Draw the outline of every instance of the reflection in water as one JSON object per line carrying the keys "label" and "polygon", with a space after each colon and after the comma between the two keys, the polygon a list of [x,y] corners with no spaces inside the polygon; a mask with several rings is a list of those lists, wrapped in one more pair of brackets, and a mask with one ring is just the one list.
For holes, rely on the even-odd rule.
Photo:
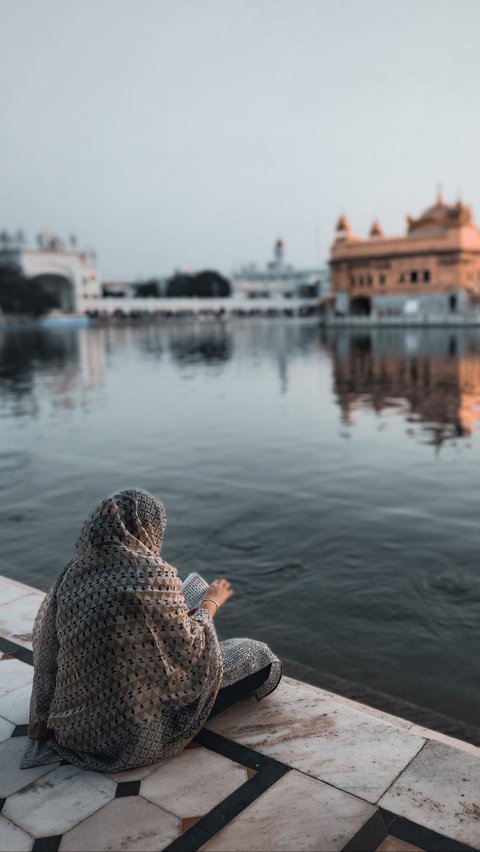
{"label": "reflection in water", "polygon": [[[159,360],[167,353],[178,366],[200,363],[220,365],[232,359],[235,350],[237,358],[262,359],[266,356],[275,360],[282,394],[288,392],[289,362],[297,356],[318,358],[320,335],[312,325],[267,322],[255,324],[245,322],[233,327],[222,323],[199,323],[118,327],[61,330],[11,328],[0,330],[0,395],[32,410],[27,402],[44,376],[56,405],[70,407],[84,403],[84,392],[102,383],[108,354],[133,346],[150,359]],[[379,414],[387,409],[397,410],[409,424],[409,434],[416,435],[415,426],[419,426],[430,442],[439,446],[446,440],[470,436],[480,417],[480,332],[473,330],[460,331],[401,329],[383,329],[360,333],[346,330],[325,333],[322,343],[331,357],[334,389],[344,424],[353,425],[355,410],[370,408]]]}
{"label": "reflection in water", "polygon": [[204,362],[208,364],[217,364],[228,360],[232,357],[233,347],[232,335],[223,324],[210,324],[206,326],[191,326],[187,328],[180,326],[174,326],[168,331],[169,347],[174,359],[180,363],[192,364],[198,362]]}
{"label": "reflection in water", "polygon": [[275,362],[282,394],[288,391],[288,366],[292,359],[309,355],[316,357],[320,347],[318,329],[310,321],[303,324],[266,321],[259,320],[257,324],[244,321],[233,327],[225,323],[183,323],[107,326],[89,329],[52,329],[12,327],[0,330],[0,393],[10,400],[34,395],[43,376],[48,383],[48,391],[56,405],[68,407],[84,404],[84,391],[102,384],[106,367],[106,360],[111,356],[119,356],[133,348],[150,360],[159,361],[168,353],[173,363],[181,366],[198,364],[223,365],[235,356],[258,362],[266,358]]}
{"label": "reflection in water", "polygon": [[362,332],[345,330],[329,331],[322,336],[312,324],[261,322],[255,323],[241,322],[236,325],[209,323],[103,327],[92,329],[49,330],[38,328],[13,328],[0,330],[0,395],[4,401],[14,401],[18,412],[33,412],[32,400],[40,382],[44,382],[55,405],[68,408],[85,403],[85,391],[102,384],[108,356],[132,347],[150,359],[159,360],[168,353],[173,363],[179,366],[201,364],[222,365],[233,358],[259,361],[267,358],[275,361],[281,393],[288,393],[290,361],[299,357],[315,360],[324,347],[331,358],[333,386],[345,425],[353,425],[355,411],[370,408],[379,414],[388,409],[396,410],[409,423],[409,435],[427,434],[429,443],[439,446],[447,440],[470,436],[480,417],[480,332],[473,330],[456,331],[409,329],[385,329]]}
{"label": "reflection in water", "polygon": [[97,336],[88,334],[87,330],[72,329],[52,330],[39,328],[11,328],[0,329],[0,398],[5,405],[14,404],[15,414],[34,413],[36,406],[36,397],[43,385],[55,405],[67,408],[73,407],[81,402],[84,391],[99,384],[102,380],[104,368],[104,342]]}
{"label": "reflection in water", "polygon": [[446,440],[469,436],[480,417],[480,333],[473,330],[460,331],[396,329],[373,331],[364,334],[342,331],[335,335],[327,335],[326,342],[333,361],[334,387],[345,424],[353,423],[355,409],[370,407],[378,413],[389,407],[395,407],[410,424],[420,423],[423,432],[428,434],[429,442],[439,446]]}
{"label": "reflection in water", "polygon": [[30,388],[33,380],[35,369],[50,365],[54,368],[63,368],[69,363],[76,360],[78,347],[76,331],[71,331],[58,336],[40,328],[30,328],[24,329],[7,328],[0,331],[0,379],[2,386],[9,386],[22,392]]}

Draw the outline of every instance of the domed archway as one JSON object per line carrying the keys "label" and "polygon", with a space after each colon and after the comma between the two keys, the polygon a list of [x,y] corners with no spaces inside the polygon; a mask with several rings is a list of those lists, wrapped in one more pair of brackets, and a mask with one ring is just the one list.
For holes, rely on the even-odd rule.
{"label": "domed archway", "polygon": [[60,274],[40,274],[31,279],[35,284],[42,288],[42,290],[50,295],[53,299],[57,308],[65,312],[70,312],[74,310],[74,294],[72,281]]}
{"label": "domed archway", "polygon": [[350,306],[350,310],[352,315],[359,316],[370,316],[372,306],[370,296],[361,296],[357,296],[351,299]]}

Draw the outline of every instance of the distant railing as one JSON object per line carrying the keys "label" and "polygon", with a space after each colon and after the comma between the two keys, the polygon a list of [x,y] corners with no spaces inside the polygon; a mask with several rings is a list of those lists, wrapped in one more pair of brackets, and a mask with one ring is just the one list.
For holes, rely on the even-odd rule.
{"label": "distant railing", "polygon": [[149,314],[164,316],[174,315],[247,316],[263,315],[268,316],[305,316],[317,314],[317,300],[310,298],[280,298],[250,299],[230,297],[220,298],[202,298],[198,297],[184,298],[147,297],[143,298],[102,297],[83,299],[80,308],[81,312],[96,318],[139,316]]}

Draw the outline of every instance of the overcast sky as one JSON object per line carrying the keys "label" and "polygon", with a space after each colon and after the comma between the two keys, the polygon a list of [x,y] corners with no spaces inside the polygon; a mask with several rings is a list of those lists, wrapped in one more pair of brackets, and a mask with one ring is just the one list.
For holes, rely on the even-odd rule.
{"label": "overcast sky", "polygon": [[447,200],[465,199],[480,220],[480,0],[183,0],[0,0],[1,152],[0,228],[23,228],[31,239],[42,229],[77,235],[81,243],[95,248],[104,278],[169,274],[173,268],[218,268],[228,274],[235,263],[268,260],[275,237],[283,236],[291,263],[312,265],[326,259],[339,213],[348,214],[355,232],[364,236],[375,216],[389,233],[403,233],[406,214],[416,215],[433,201],[439,183]]}

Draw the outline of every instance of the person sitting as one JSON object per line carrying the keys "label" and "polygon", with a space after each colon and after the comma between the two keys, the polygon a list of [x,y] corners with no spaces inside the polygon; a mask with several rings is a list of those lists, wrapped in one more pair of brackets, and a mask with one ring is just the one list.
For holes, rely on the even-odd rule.
{"label": "person sitting", "polygon": [[282,665],[265,643],[247,639],[218,640],[213,621],[216,612],[234,593],[226,579],[213,581],[196,612],[188,611],[176,570],[159,556],[166,523],[165,509],[159,501],[142,490],[126,490],[104,500],[84,523],[73,555],[44,600],[35,621],[33,636],[34,675],[28,732],[29,744],[21,765],[25,769],[62,759],[84,768],[110,772],[145,766],[170,757],[190,743],[207,719],[253,691],[259,700],[274,690],[281,679]]}

